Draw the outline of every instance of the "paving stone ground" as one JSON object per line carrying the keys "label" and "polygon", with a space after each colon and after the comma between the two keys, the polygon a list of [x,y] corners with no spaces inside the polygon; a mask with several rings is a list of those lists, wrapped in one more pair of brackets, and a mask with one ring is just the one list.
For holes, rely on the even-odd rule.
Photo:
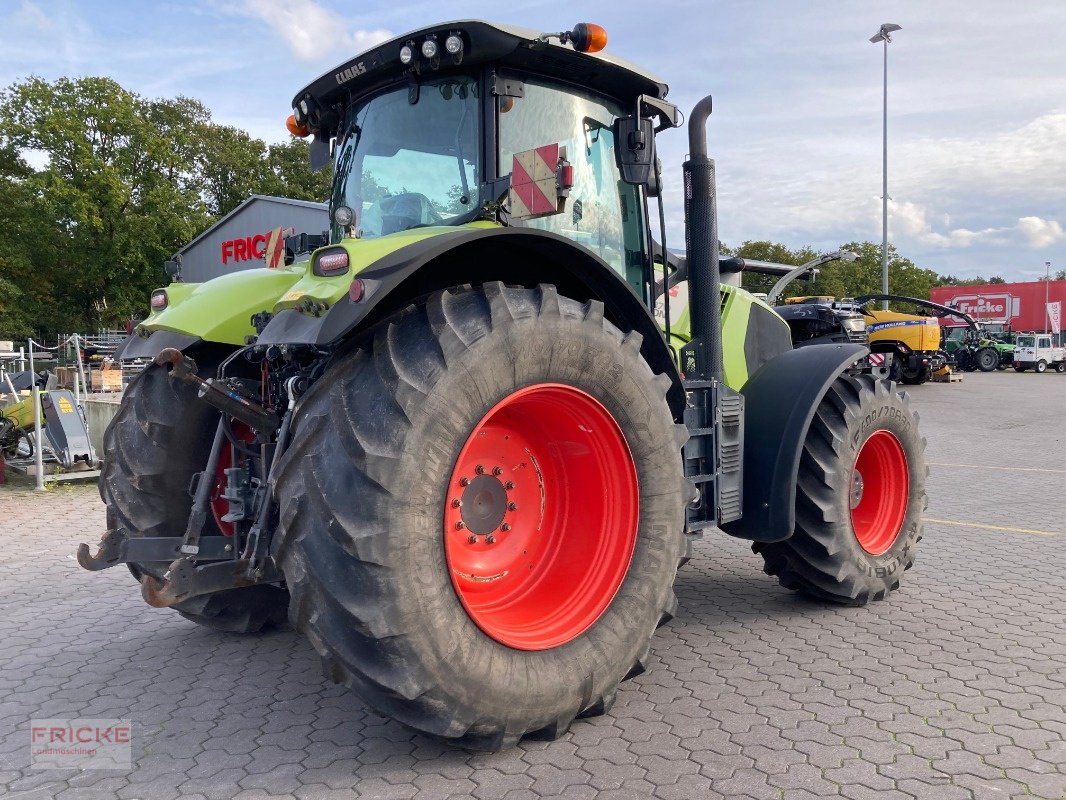
{"label": "paving stone ground", "polygon": [[[996,798],[1066,798],[1066,376],[998,373],[967,375],[961,384],[924,386],[910,390],[926,436],[931,465],[929,518],[916,565],[901,591],[866,609],[838,608],[803,599],[780,588],[742,541],[708,535],[679,576],[680,615],[657,635],[650,671],[623,686],[611,715],[579,722],[559,742],[527,742],[503,754],[470,754],[426,739],[366,709],[355,696],[323,680],[313,650],[292,630],[247,637],[215,633],[142,603],[137,586],[122,568],[91,574],[78,569],[72,555],[79,541],[95,542],[103,526],[103,509],[92,486],[64,487],[39,496],[23,481],[0,487],[0,796],[22,800],[294,798],[673,798]],[[134,763],[131,771],[37,771],[29,768],[29,719],[56,717],[130,717],[134,726]]]}

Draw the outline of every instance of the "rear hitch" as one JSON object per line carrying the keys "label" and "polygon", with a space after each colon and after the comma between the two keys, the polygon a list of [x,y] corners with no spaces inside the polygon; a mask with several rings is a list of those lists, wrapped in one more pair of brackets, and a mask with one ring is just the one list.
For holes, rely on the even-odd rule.
{"label": "rear hitch", "polygon": [[107,531],[103,536],[98,546],[98,550],[95,556],[90,554],[89,546],[84,543],[80,544],[77,553],[77,559],[80,566],[87,570],[96,571],[105,569],[126,561],[126,551],[127,539],[121,531],[111,529]]}
{"label": "rear hitch", "polygon": [[152,576],[145,574],[142,579],[142,596],[146,603],[157,608],[169,607],[188,599],[229,589],[241,588],[262,583],[278,583],[284,578],[276,568],[272,559],[265,559],[256,566],[251,559],[243,558],[236,560],[216,562],[197,566],[193,557],[184,556],[171,563],[161,583]]}

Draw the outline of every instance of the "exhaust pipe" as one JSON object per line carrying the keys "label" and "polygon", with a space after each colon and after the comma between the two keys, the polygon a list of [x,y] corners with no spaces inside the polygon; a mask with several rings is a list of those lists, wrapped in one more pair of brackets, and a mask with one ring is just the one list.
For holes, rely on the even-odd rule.
{"label": "exhaust pipe", "polygon": [[706,123],[712,111],[712,97],[708,96],[697,103],[688,120],[689,156],[683,165],[687,262],[691,287],[692,332],[695,358],[694,373],[686,363],[686,376],[700,380],[714,379],[721,382],[724,376],[721,325],[721,281],[716,206],[715,166],[707,151]]}

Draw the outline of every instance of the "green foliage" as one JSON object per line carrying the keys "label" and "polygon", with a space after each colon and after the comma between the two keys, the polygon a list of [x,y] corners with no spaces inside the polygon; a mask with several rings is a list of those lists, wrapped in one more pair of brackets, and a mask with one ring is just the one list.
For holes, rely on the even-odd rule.
{"label": "green foliage", "polygon": [[[836,261],[822,265],[815,281],[796,280],[783,291],[783,297],[823,295],[841,298],[880,293],[882,264],[881,245],[869,242],[850,242],[842,245],[839,249],[851,251],[859,257],[854,262]],[[891,244],[889,250],[889,282],[892,294],[928,299],[931,288],[945,283],[935,271],[918,267],[910,260],[899,255]],[[731,253],[748,258],[798,266],[813,260],[822,254],[808,247],[792,250],[782,245],[764,241],[747,241]],[[768,292],[776,282],[776,277],[745,273],[742,278],[744,288],[757,292]]]}
{"label": "green foliage", "polygon": [[270,146],[238,129],[216,124],[201,102],[188,98],[149,100],[126,90],[110,79],[97,77],[48,81],[36,77],[15,83],[0,93],[0,189],[6,201],[0,205],[0,222],[6,235],[0,241],[0,338],[51,337],[60,332],[122,326],[130,316],[144,316],[149,292],[164,280],[161,263],[192,238],[254,192],[323,201],[329,194],[329,171],[310,172],[305,141],[294,139]]}

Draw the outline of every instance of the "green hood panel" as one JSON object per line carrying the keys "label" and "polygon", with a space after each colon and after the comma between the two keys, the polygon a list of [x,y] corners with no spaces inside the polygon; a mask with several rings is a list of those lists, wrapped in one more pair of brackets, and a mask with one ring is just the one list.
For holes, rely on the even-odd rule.
{"label": "green hood panel", "polygon": [[[349,289],[353,276],[366,269],[384,257],[415,243],[438,236],[454,234],[471,229],[500,227],[494,223],[486,222],[476,222],[460,226],[437,226],[417,228],[371,239],[348,238],[339,243],[322,248],[314,253],[304,275],[279,300],[272,311],[276,312],[309,302],[325,303],[328,307],[343,298]],[[335,277],[315,276],[310,268],[319,253],[327,250],[336,252],[340,247],[348,252],[350,268],[346,274]]]}
{"label": "green hood panel", "polygon": [[193,290],[163,311],[155,314],[139,326],[151,332],[163,330],[191,335],[207,341],[238,345],[244,345],[245,336],[255,333],[250,321],[251,315],[271,310],[279,297],[301,278],[307,265],[302,264],[276,269],[257,268],[224,275],[194,286]]}
{"label": "green hood panel", "polygon": [[[251,269],[220,276],[201,284],[172,284],[166,288],[171,302],[163,312],[153,313],[138,327],[138,332],[147,333],[163,330],[194,336],[207,341],[243,346],[246,336],[256,333],[249,318],[264,311],[274,313],[313,302],[326,309],[345,296],[354,276],[386,256],[412,244],[432,237],[453,234],[471,228],[495,228],[496,223],[476,222],[460,226],[443,226],[419,228],[372,239],[348,239],[315,252],[309,260],[278,269]],[[312,267],[319,252],[341,248],[349,253],[350,270],[337,278],[313,275]]]}

